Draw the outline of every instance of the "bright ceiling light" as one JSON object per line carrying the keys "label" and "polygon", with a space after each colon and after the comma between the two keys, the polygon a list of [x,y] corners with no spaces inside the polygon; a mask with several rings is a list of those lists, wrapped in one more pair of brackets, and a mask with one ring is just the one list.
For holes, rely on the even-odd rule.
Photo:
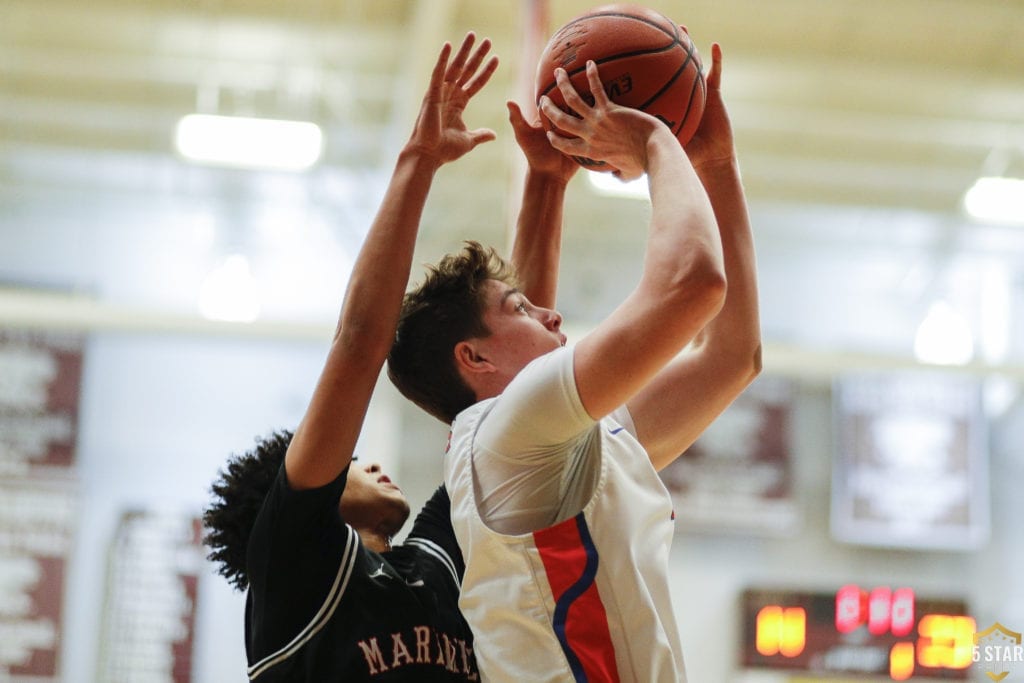
{"label": "bright ceiling light", "polygon": [[982,177],[968,190],[964,198],[964,206],[967,212],[976,219],[1000,223],[1024,224],[1024,179],[1004,177]]}
{"label": "bright ceiling light", "polygon": [[199,311],[206,319],[236,322],[253,322],[258,318],[261,307],[257,281],[251,272],[248,261],[244,255],[234,254],[228,257],[208,274],[201,286],[199,296]]}
{"label": "bright ceiling light", "polygon": [[968,324],[950,305],[942,300],[932,304],[925,318],[919,326],[915,338],[914,347],[915,355],[919,362],[944,365],[964,365],[972,360],[974,353],[973,335]]}
{"label": "bright ceiling light", "polygon": [[632,181],[624,182],[610,173],[589,171],[588,176],[592,187],[601,194],[641,199],[649,199],[649,189],[646,175]]}
{"label": "bright ceiling light", "polygon": [[240,168],[294,171],[303,171],[314,165],[320,157],[323,141],[322,133],[318,125],[308,122],[197,114],[191,114],[182,118],[176,126],[175,143],[180,154],[190,160],[202,163]]}

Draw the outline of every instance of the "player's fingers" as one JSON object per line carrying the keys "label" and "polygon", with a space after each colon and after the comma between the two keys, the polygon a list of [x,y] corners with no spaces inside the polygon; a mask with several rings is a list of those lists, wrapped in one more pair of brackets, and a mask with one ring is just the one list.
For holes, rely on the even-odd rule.
{"label": "player's fingers", "polygon": [[464,87],[467,94],[471,97],[477,93],[490,79],[495,72],[499,64],[499,60],[497,56],[492,56],[485,65],[482,71],[476,74]]}
{"label": "player's fingers", "polygon": [[601,81],[597,65],[593,60],[589,60],[586,65],[586,73],[592,96],[596,105],[603,106],[607,105],[609,101],[604,89],[603,83]]}
{"label": "player's fingers", "polygon": [[522,146],[528,144],[535,131],[541,130],[542,126],[539,121],[532,123],[528,122],[520,106],[516,102],[509,100],[507,104],[509,115],[509,119],[515,140]]}
{"label": "player's fingers", "polygon": [[521,108],[516,102],[509,100],[507,103],[507,107],[509,114],[509,120],[512,127],[517,136],[526,129],[527,124]]}
{"label": "player's fingers", "polygon": [[721,82],[722,60],[722,50],[720,44],[714,42],[711,47],[712,63],[710,70],[706,78],[706,84],[709,89],[719,89]]}
{"label": "player's fingers", "polygon": [[567,106],[571,109],[577,112],[582,112],[589,109],[589,105],[585,102],[571,82],[566,71],[562,68],[555,69],[555,75],[557,86],[562,95]]}
{"label": "player's fingers", "polygon": [[492,129],[481,128],[469,132],[472,147],[475,147],[480,144],[486,142],[496,139],[496,134]]}
{"label": "player's fingers", "polygon": [[423,95],[423,104],[431,103],[435,104],[441,101],[442,97],[441,90],[444,84],[444,73],[447,66],[447,61],[452,53],[452,43],[445,42],[441,47],[441,51],[437,56],[437,61],[434,62],[434,68],[430,75],[430,83]]}
{"label": "player's fingers", "polygon": [[574,135],[578,134],[581,130],[583,125],[580,119],[563,111],[552,102],[549,97],[543,96],[540,101],[539,108],[543,115],[547,117],[554,127]]}
{"label": "player's fingers", "polygon": [[570,156],[587,156],[589,151],[588,146],[581,138],[575,137],[571,138],[560,135],[555,131],[547,131],[546,135],[552,147]]}
{"label": "player's fingers", "polygon": [[538,112],[538,120],[533,126],[539,128],[545,128],[544,123],[546,120],[550,127],[554,125],[551,121],[549,117],[538,107],[537,114]]}
{"label": "player's fingers", "polygon": [[450,42],[445,42],[443,45],[432,71],[428,92],[428,96],[436,93],[440,88],[444,78],[447,64],[452,48]]}
{"label": "player's fingers", "polygon": [[491,48],[491,39],[485,38],[473,53],[466,63],[457,81],[458,85],[462,86],[474,75],[479,68],[484,58]]}
{"label": "player's fingers", "polygon": [[448,67],[445,77],[446,82],[455,82],[461,74],[476,38],[475,33],[470,30],[466,35],[461,45],[452,62]]}

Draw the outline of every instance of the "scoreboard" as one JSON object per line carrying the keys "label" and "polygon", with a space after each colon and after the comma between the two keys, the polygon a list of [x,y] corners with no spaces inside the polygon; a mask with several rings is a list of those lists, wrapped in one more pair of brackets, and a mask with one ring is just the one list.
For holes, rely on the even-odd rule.
{"label": "scoreboard", "polygon": [[742,640],[741,663],[745,668],[810,673],[821,675],[868,675],[900,681],[915,677],[943,680],[968,680],[977,623],[968,614],[963,599],[920,599],[911,588],[879,586],[868,588],[850,584],[826,593],[790,590],[750,589],[742,594]]}

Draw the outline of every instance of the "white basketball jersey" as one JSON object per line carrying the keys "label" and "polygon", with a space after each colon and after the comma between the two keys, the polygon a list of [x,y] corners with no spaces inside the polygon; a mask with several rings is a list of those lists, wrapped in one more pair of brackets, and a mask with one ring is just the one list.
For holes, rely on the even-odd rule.
{"label": "white basketball jersey", "polygon": [[590,437],[599,441],[584,467],[599,469],[594,490],[581,513],[537,532],[517,535],[500,534],[487,527],[478,513],[472,463],[473,443],[480,421],[495,399],[487,399],[462,412],[454,423],[444,474],[452,501],[452,521],[467,564],[459,604],[475,635],[475,652],[483,681],[506,683],[546,681],[668,683],[685,681],[682,653],[667,578],[673,519],[672,500],[641,445],[624,426],[609,416],[593,425]]}

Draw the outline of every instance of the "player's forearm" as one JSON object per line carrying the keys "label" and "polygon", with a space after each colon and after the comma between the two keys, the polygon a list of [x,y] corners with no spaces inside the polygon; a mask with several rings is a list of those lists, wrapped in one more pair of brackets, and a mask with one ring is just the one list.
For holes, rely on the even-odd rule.
{"label": "player's forearm", "polygon": [[651,227],[645,256],[644,285],[658,291],[666,306],[675,307],[683,303],[689,306],[698,306],[688,314],[701,318],[701,327],[716,313],[721,303],[720,290],[726,279],[721,241],[712,208],[707,195],[688,159],[673,136],[666,129],[653,134],[647,145],[647,169],[652,205]]}
{"label": "player's forearm", "polygon": [[512,253],[512,262],[518,273],[523,292],[532,303],[545,308],[554,308],[556,299],[566,181],[548,174],[540,174],[531,170],[527,172],[524,187],[522,208],[518,217]]}
{"label": "player's forearm", "polygon": [[418,153],[403,152],[400,156],[380,207],[356,259],[345,295],[337,331],[322,372],[305,415],[295,431],[286,460],[290,484],[299,489],[316,487],[332,480],[350,461],[375,384],[393,340],[397,319],[411,268],[411,261],[423,207],[438,164],[435,160]]}
{"label": "player's forearm", "polygon": [[404,150],[400,155],[378,211],[352,269],[335,339],[358,337],[352,341],[365,353],[384,358],[390,348],[403,296],[407,287],[419,225],[433,179],[440,165],[437,160],[414,150]]}
{"label": "player's forearm", "polygon": [[697,172],[708,194],[716,219],[723,248],[725,269],[729,287],[722,309],[705,330],[705,336],[724,354],[730,354],[745,372],[749,373],[751,378],[761,370],[761,340],[756,273],[756,258],[750,220],[737,161],[733,158],[706,163],[697,168]]}

